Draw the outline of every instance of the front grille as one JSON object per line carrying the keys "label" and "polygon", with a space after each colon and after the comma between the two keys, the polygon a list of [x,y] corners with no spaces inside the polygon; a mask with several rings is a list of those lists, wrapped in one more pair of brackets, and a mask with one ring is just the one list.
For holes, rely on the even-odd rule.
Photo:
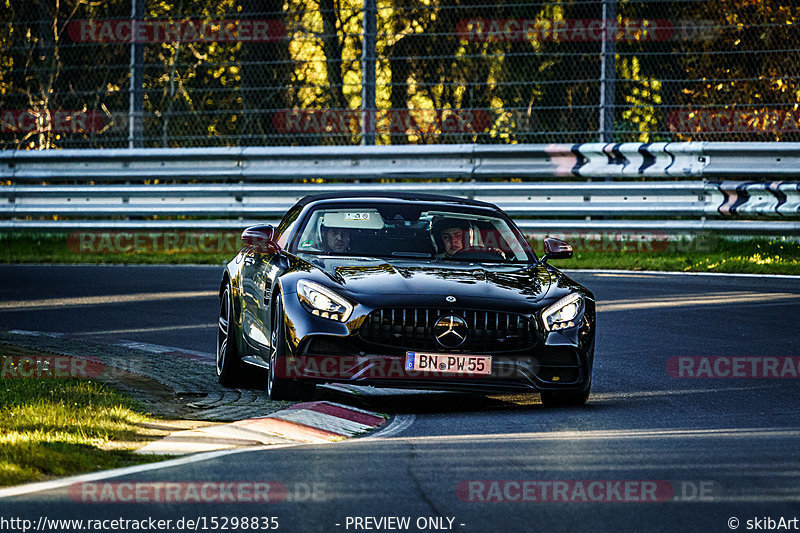
{"label": "front grille", "polygon": [[[463,309],[395,308],[383,308],[371,312],[360,331],[361,339],[366,342],[383,346],[393,347],[416,351],[447,351],[461,353],[496,353],[530,349],[536,344],[536,332],[532,321],[524,315],[512,313]],[[462,345],[452,349],[446,349],[436,341],[433,326],[441,316],[457,315],[466,321],[468,332],[465,341]]]}

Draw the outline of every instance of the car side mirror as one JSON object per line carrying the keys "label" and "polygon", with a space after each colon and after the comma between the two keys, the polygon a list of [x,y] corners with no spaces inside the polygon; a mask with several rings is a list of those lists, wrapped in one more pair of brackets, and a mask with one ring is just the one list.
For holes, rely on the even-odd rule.
{"label": "car side mirror", "polygon": [[241,239],[243,246],[252,247],[254,252],[259,253],[268,253],[272,254],[280,252],[280,246],[273,240],[274,232],[274,228],[270,225],[261,225],[251,226],[245,229],[241,235]]}
{"label": "car side mirror", "polygon": [[573,249],[568,243],[562,240],[548,237],[544,239],[544,255],[541,262],[545,263],[551,259],[564,259],[571,258],[573,254]]}

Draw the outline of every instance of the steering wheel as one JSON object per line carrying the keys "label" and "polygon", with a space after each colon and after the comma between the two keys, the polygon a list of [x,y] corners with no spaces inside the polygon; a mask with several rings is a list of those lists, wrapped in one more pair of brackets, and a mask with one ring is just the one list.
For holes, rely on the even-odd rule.
{"label": "steering wheel", "polygon": [[464,249],[462,248],[454,253],[452,257],[457,258],[460,260],[474,260],[478,261],[483,260],[497,260],[498,258],[505,261],[507,259],[505,255],[502,251],[493,248],[479,249]]}

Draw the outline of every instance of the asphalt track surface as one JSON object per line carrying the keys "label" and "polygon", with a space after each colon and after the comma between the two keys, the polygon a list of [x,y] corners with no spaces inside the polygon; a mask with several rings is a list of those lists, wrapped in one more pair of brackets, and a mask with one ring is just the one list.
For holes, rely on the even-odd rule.
{"label": "asphalt track surface", "polygon": [[[277,501],[250,503],[195,503],[189,491],[178,495],[190,503],[88,503],[66,487],[0,499],[0,527],[3,518],[48,519],[172,519],[172,524],[161,531],[176,531],[179,518],[199,520],[197,531],[254,531],[233,525],[231,517],[276,517],[281,531],[717,531],[800,528],[800,380],[783,370],[783,377],[731,378],[733,366],[718,366],[715,378],[674,377],[667,368],[671,357],[700,357],[759,358],[799,357],[800,279],[784,277],[722,276],[683,276],[656,274],[574,273],[573,277],[593,290],[598,300],[598,333],[593,395],[583,408],[544,409],[535,395],[489,396],[412,394],[342,397],[337,400],[396,416],[385,433],[335,444],[252,450],[112,477],[95,483],[135,483],[152,488],[156,482],[182,482],[184,489],[204,483],[240,482],[247,497],[247,482],[272,482]],[[217,267],[68,266],[0,266],[0,329],[63,332],[105,342],[138,341],[212,353],[217,306],[214,295],[221,270]],[[378,521],[389,517],[409,518],[409,524]],[[3,531],[22,531],[6,521]],[[50,527],[53,532],[78,530]]]}

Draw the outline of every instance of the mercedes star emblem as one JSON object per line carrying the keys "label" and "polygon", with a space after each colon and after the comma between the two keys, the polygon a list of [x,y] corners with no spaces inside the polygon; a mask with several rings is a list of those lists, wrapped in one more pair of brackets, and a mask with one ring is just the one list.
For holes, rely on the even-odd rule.
{"label": "mercedes star emblem", "polygon": [[446,348],[456,348],[465,342],[468,331],[468,327],[466,322],[461,317],[453,315],[445,316],[439,318],[434,325],[434,332],[437,342],[442,346]]}

